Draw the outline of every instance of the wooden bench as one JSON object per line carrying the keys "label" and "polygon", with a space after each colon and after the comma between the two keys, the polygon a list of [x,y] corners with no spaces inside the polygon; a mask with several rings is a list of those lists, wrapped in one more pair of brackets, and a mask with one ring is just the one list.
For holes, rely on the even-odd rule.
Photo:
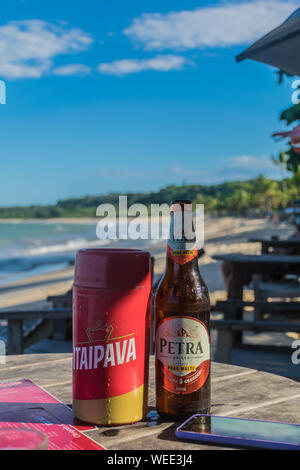
{"label": "wooden bench", "polygon": [[[72,338],[72,319],[68,318],[53,319],[53,333],[52,337],[54,340],[65,341],[70,341]],[[72,288],[69,291],[62,295],[47,296],[47,302],[52,302],[52,306],[54,310],[59,309],[72,309]]]}
{"label": "wooden bench", "polygon": [[265,331],[274,332],[293,332],[300,333],[300,322],[299,324],[288,322],[251,321],[238,320],[211,320],[211,329],[215,329],[218,330],[217,337],[217,348],[215,360],[218,362],[227,363],[231,363],[233,343],[233,331],[248,331],[261,332]]}
{"label": "wooden bench", "polygon": [[[254,292],[254,297],[257,302],[266,300],[272,298],[276,299],[281,298],[300,298],[300,283],[296,280],[286,280],[279,282],[274,282],[270,281],[264,282],[263,280],[263,276],[257,274],[252,276],[252,285]],[[255,320],[261,320],[264,310],[259,306],[255,308]]]}
{"label": "wooden bench", "polygon": [[243,320],[235,318],[236,310],[246,307],[251,307],[255,310],[258,307],[273,315],[280,315],[296,317],[300,318],[300,302],[247,302],[239,300],[229,300],[225,301],[219,301],[212,308],[213,312],[224,312],[224,319],[216,320],[211,320],[211,328],[217,330],[217,344],[216,359],[218,362],[231,363],[234,334],[237,331],[241,332],[245,331],[262,332],[266,331],[271,332],[293,332],[300,333],[300,323],[285,321],[271,321],[267,320],[261,321],[256,320],[252,321]]}
{"label": "wooden bench", "polygon": [[72,298],[71,291],[70,291],[67,293],[62,295],[48,296],[46,301],[53,302],[53,305],[57,306],[59,304],[63,304],[63,307],[66,308],[71,308],[72,306]]}
{"label": "wooden bench", "polygon": [[246,307],[250,307],[254,309],[261,307],[265,313],[269,313],[273,316],[283,315],[286,317],[291,316],[294,318],[300,318],[300,302],[294,301],[295,302],[277,301],[272,302],[262,301],[245,301],[237,299],[229,299],[222,301],[217,301],[216,305],[212,306],[211,311],[214,312],[220,312],[224,313],[224,318],[229,319],[236,319],[236,313],[242,309]]}
{"label": "wooden bench", "polygon": [[[46,337],[50,337],[53,333],[53,321],[58,320],[72,319],[72,309],[68,308],[64,309],[44,310],[13,311],[0,312],[0,320],[7,320],[7,355],[16,354],[22,354],[26,348]],[[26,320],[33,320],[35,319],[41,323],[35,326],[32,330],[28,330],[24,336],[23,323]]]}

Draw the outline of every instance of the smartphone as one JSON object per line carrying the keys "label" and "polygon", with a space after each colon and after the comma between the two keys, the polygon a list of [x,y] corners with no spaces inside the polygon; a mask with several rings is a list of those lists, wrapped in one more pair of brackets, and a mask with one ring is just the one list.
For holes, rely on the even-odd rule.
{"label": "smartphone", "polygon": [[199,414],[195,414],[179,426],[175,432],[177,438],[182,439],[194,440],[211,443],[247,447],[258,448],[292,450],[300,450],[300,425],[295,424],[237,418]]}

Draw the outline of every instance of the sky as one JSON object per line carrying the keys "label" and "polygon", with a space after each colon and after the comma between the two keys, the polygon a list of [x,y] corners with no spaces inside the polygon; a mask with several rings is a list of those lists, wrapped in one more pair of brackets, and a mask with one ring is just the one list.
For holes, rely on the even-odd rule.
{"label": "sky", "polygon": [[0,28],[0,79],[6,83],[6,104],[0,104],[0,206],[38,204],[52,204],[60,199],[117,192],[153,191],[170,184],[211,184],[229,180],[248,179],[263,173],[269,177],[279,177],[279,170],[270,161],[270,156],[285,148],[284,144],[275,143],[271,137],[272,131],[284,129],[284,123],[279,121],[280,111],[291,105],[292,78],[278,86],[275,68],[249,60],[237,64],[234,57],[257,39],[285,20],[300,4],[293,0],[150,0],[111,0],[107,2],[96,0],[0,0],[1,15]]}

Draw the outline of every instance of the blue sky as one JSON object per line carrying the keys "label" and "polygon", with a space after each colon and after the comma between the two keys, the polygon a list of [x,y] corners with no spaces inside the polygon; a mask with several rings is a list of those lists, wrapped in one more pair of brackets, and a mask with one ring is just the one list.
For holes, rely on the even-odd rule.
{"label": "blue sky", "polygon": [[168,184],[194,183],[209,184],[226,180],[247,179],[261,172],[272,177],[279,176],[278,170],[269,162],[269,156],[285,146],[274,142],[270,135],[275,130],[284,128],[278,119],[279,111],[291,104],[291,79],[279,87],[274,68],[251,61],[236,63],[234,57],[248,45],[284,20],[299,4],[293,0],[251,0],[245,1],[167,0],[135,1],[111,0],[107,2],[96,0],[0,0],[1,13],[0,34],[0,78],[7,83],[7,103],[0,106],[1,157],[0,205],[52,203],[61,198],[116,192],[155,190]]}

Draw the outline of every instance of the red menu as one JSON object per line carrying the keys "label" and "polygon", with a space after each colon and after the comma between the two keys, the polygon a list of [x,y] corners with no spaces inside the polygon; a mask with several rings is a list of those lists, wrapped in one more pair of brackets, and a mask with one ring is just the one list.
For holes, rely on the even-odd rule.
{"label": "red menu", "polygon": [[29,379],[0,383],[0,429],[5,428],[28,428],[38,430],[48,435],[48,450],[101,450],[106,449],[82,432],[94,429],[96,427],[83,424],[75,420],[71,409]]}

